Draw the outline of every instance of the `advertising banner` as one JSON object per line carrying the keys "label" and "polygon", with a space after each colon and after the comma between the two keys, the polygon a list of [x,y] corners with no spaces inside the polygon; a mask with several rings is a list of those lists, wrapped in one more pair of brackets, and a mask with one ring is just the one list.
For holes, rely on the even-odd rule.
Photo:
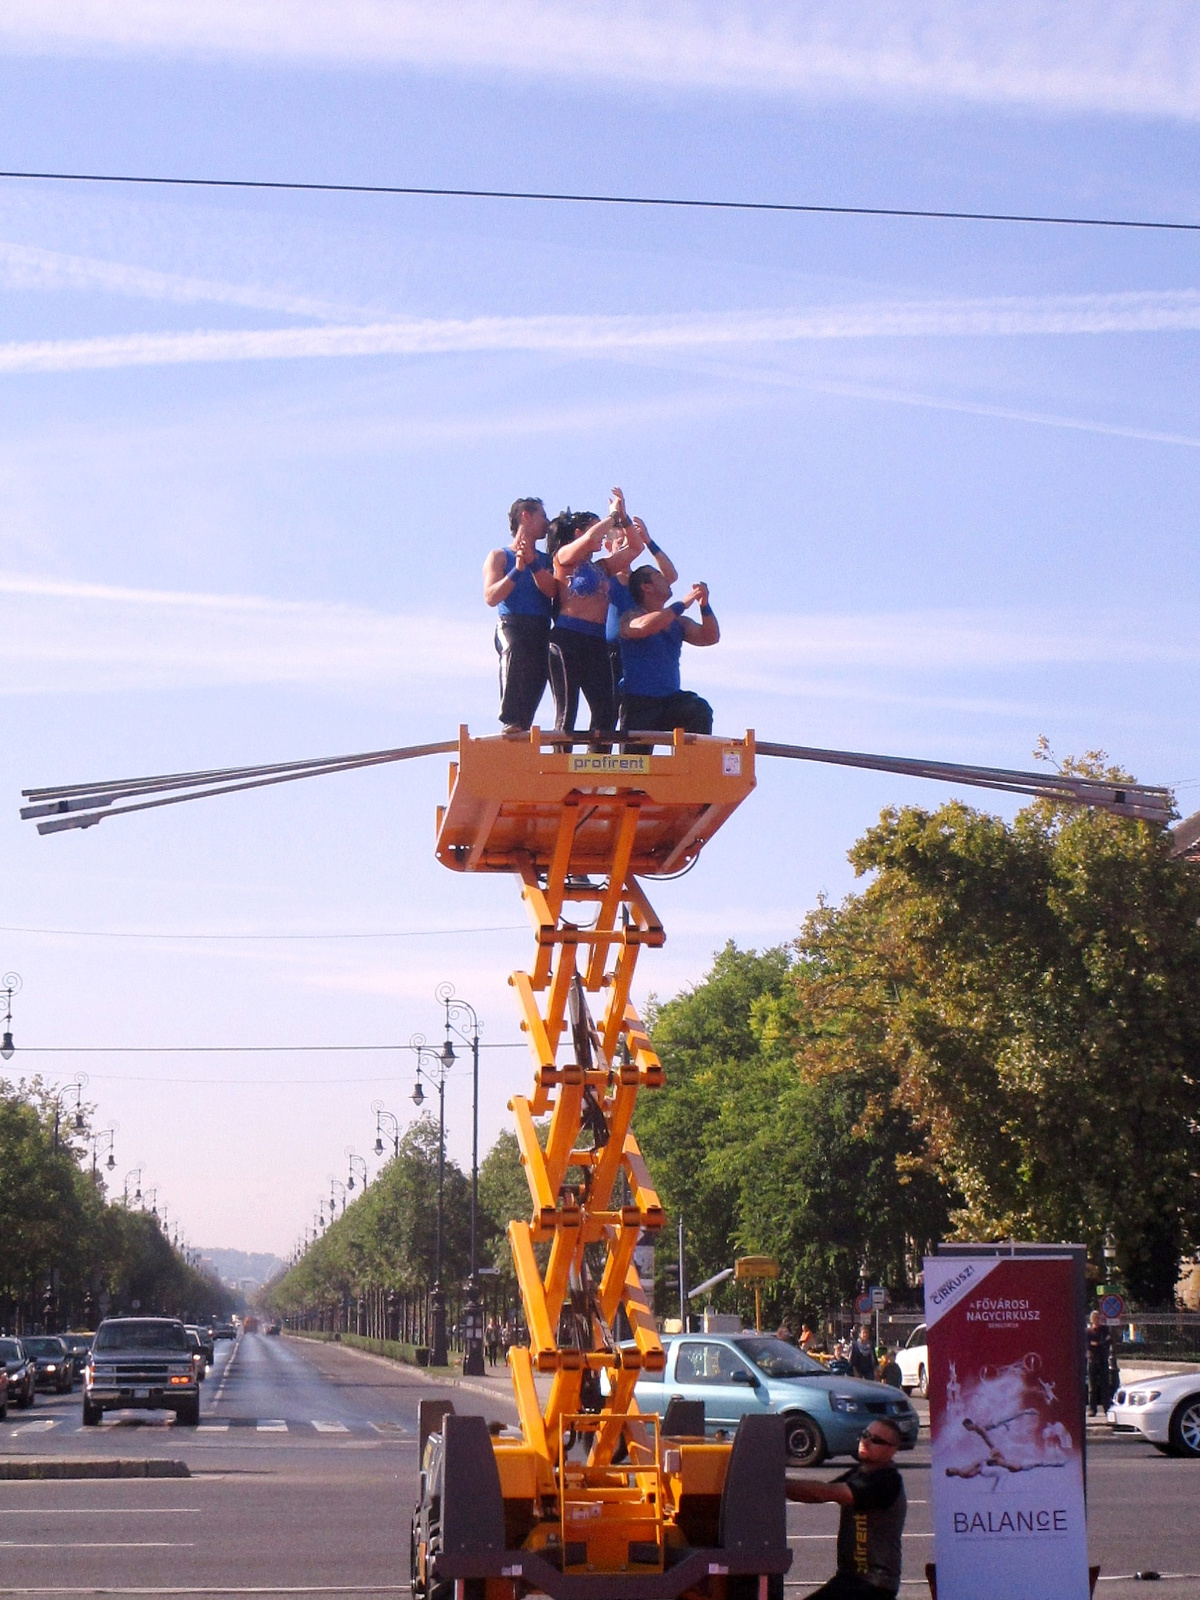
{"label": "advertising banner", "polygon": [[1024,1254],[1017,1256],[941,1256],[924,1260],[932,1460],[931,1482],[938,1600],[1088,1600],[1088,1584],[1083,1449],[1085,1425],[1080,1336],[1072,1260]]}

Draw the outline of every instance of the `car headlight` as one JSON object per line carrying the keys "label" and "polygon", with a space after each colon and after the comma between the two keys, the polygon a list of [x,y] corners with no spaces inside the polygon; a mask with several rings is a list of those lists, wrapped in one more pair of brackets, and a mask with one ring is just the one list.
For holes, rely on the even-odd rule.
{"label": "car headlight", "polygon": [[1132,1406],[1144,1406],[1152,1403],[1161,1397],[1161,1391],[1155,1390],[1148,1391],[1131,1391],[1128,1396],[1128,1404]]}
{"label": "car headlight", "polygon": [[861,1403],[851,1395],[830,1394],[830,1408],[836,1412],[849,1413],[860,1413],[864,1409]]}
{"label": "car headlight", "polygon": [[52,1363],[48,1363],[45,1369],[47,1373],[53,1373],[58,1370],[56,1364]]}

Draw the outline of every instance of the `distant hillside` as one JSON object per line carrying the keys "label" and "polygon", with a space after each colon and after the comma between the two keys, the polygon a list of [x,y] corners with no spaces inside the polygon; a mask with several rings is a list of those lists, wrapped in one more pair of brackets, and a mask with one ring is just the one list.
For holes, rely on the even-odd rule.
{"label": "distant hillside", "polygon": [[283,1270],[284,1264],[276,1255],[268,1253],[253,1253],[227,1248],[201,1248],[202,1265],[210,1269],[223,1281],[233,1287],[242,1288],[261,1285]]}

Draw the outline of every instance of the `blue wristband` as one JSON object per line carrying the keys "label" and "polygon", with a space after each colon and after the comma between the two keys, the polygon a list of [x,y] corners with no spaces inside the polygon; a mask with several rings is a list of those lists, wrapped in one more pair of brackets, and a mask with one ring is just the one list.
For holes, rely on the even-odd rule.
{"label": "blue wristband", "polygon": [[656,556],[661,553],[660,547],[651,539],[647,536],[646,546],[650,553]]}

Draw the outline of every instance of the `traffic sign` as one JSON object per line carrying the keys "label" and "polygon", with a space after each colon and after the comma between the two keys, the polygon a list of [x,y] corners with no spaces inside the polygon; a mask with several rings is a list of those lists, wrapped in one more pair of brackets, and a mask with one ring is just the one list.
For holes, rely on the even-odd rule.
{"label": "traffic sign", "polygon": [[1100,1302],[1100,1309],[1104,1317],[1109,1320],[1116,1320],[1122,1317],[1126,1308],[1126,1302],[1123,1296],[1115,1292],[1111,1292],[1104,1295]]}
{"label": "traffic sign", "polygon": [[886,1288],[877,1285],[870,1288],[870,1309],[884,1309],[889,1303],[889,1296]]}
{"label": "traffic sign", "polygon": [[735,1281],[742,1281],[760,1279],[778,1279],[780,1270],[778,1259],[764,1256],[748,1256],[736,1259],[734,1273]]}
{"label": "traffic sign", "polygon": [[860,1315],[868,1315],[873,1308],[873,1298],[870,1292],[860,1293],[856,1298],[855,1303],[856,1312]]}

